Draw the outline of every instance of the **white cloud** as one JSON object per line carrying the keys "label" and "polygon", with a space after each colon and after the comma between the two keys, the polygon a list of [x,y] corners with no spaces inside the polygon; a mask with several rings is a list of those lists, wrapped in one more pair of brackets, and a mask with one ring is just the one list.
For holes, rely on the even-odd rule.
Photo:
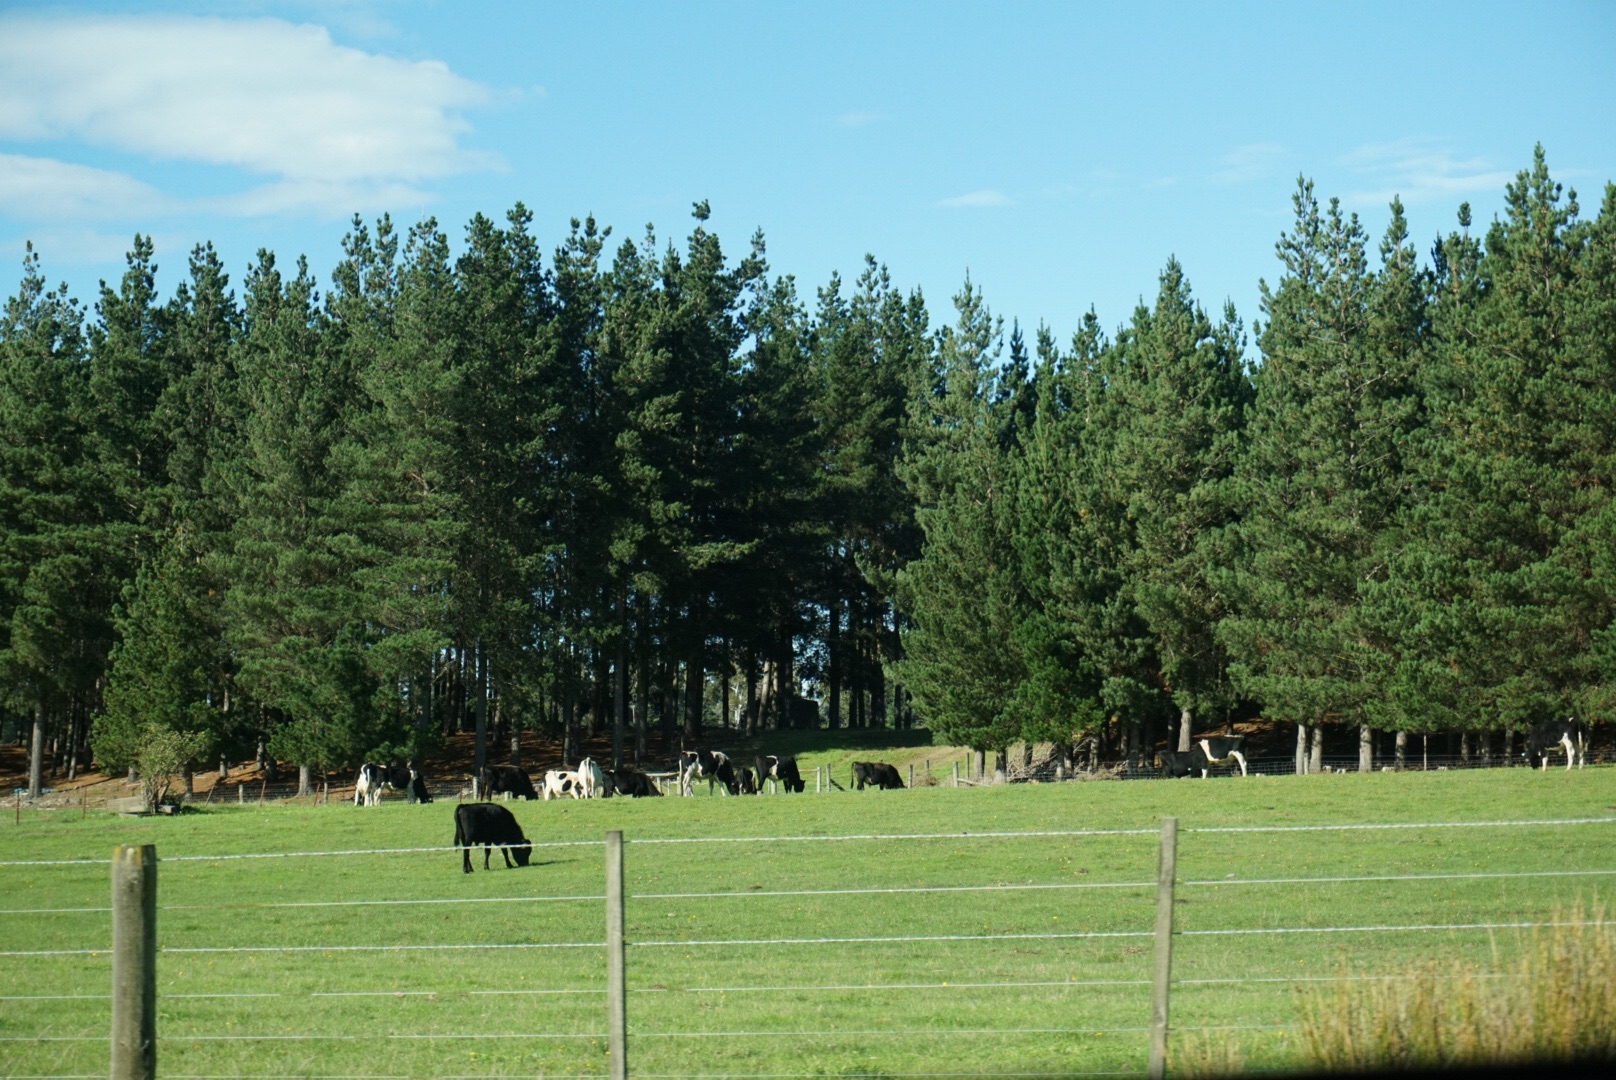
{"label": "white cloud", "polygon": [[62,218],[108,219],[164,210],[169,201],[154,188],[124,174],[43,158],[0,154],[0,214],[23,219]]}
{"label": "white cloud", "polygon": [[956,196],[937,200],[935,206],[947,208],[981,208],[1013,205],[1013,200],[998,190],[992,189],[983,189]]}
{"label": "white cloud", "polygon": [[1347,195],[1346,200],[1357,203],[1387,203],[1396,195],[1406,204],[1446,202],[1469,195],[1501,193],[1506,184],[1515,179],[1512,171],[1496,169],[1486,158],[1457,156],[1444,146],[1432,140],[1409,138],[1390,143],[1362,145],[1341,160],[1343,165],[1362,176],[1376,187]]}
{"label": "white cloud", "polygon": [[498,160],[459,145],[468,128],[459,111],[489,101],[488,89],[454,74],[441,62],[400,60],[334,44],[325,28],[270,19],[234,20],[169,16],[48,17],[0,14],[0,138],[14,140],[71,140],[159,160],[232,167],[265,176],[308,195],[323,185],[338,193],[357,185],[373,190],[495,166]]}
{"label": "white cloud", "polygon": [[1281,145],[1269,142],[1244,144],[1229,151],[1218,160],[1218,169],[1209,176],[1214,183],[1232,184],[1248,182],[1268,176],[1285,156],[1286,152]]}

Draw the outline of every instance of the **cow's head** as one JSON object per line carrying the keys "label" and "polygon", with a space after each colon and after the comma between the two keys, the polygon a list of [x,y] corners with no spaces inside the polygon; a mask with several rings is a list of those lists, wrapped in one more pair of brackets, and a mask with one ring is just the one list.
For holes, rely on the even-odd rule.
{"label": "cow's head", "polygon": [[509,850],[518,866],[529,866],[532,850],[532,843],[524,839],[521,843],[511,846]]}

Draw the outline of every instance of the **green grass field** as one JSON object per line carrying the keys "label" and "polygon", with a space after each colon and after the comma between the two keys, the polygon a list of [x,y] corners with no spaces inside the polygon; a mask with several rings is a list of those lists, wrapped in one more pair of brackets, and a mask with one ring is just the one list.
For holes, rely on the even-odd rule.
{"label": "green grass field", "polygon": [[[625,833],[631,1075],[1139,1074],[1145,1071],[1157,828],[1163,814],[1181,819],[1172,1019],[1176,1035],[1218,1027],[1239,1041],[1248,1067],[1283,1068],[1291,1058],[1294,981],[1462,956],[1490,962],[1520,942],[1518,930],[1378,930],[1232,935],[1200,931],[1434,925],[1543,920],[1577,900],[1602,903],[1616,886],[1616,768],[1494,771],[1101,783],[817,794],[793,796],[508,804],[534,841],[599,841],[608,828]],[[463,1077],[603,1074],[606,1070],[601,846],[537,847],[530,868],[462,874],[454,852],[165,862],[159,882],[159,1072],[164,1077]],[[105,947],[109,941],[107,857],[115,844],[156,843],[160,857],[447,846],[453,805],[222,806],[157,820],[33,811],[0,832],[0,1077],[106,1075],[108,956],[14,954]],[[1234,833],[1197,830],[1246,826],[1580,819],[1610,822],[1561,826]],[[784,837],[1087,830],[1147,830],[1139,835],[769,840]],[[72,866],[11,865],[22,860],[93,858]],[[645,843],[695,837],[754,838],[732,843]],[[931,939],[851,943],[833,938]]]}

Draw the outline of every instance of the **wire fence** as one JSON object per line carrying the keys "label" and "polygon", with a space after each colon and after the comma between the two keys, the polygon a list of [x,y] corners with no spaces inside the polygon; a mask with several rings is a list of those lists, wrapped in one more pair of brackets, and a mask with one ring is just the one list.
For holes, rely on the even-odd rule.
{"label": "wire fence", "polygon": [[[1121,1067],[1092,1075],[1143,1074],[1151,945],[1161,943],[1150,917],[1158,883],[1141,873],[1094,881],[1044,880],[776,888],[664,889],[653,884],[675,874],[653,862],[645,875],[653,887],[628,887],[630,978],[624,992],[638,1002],[627,1038],[661,1064],[655,1045],[684,1040],[695,1046],[788,1040],[839,1046],[907,1042],[936,1044],[940,1062],[957,1059],[959,1043],[990,1042],[1001,1059],[1046,1060],[1043,1050],[1005,1051],[1112,1039]],[[371,869],[398,855],[444,855],[457,849],[433,846],[177,855],[161,859],[182,875],[164,886],[157,955],[169,963],[229,957],[290,963],[258,975],[284,984],[248,989],[213,988],[176,977],[161,1000],[201,1009],[156,1034],[160,1045],[183,1056],[205,1046],[349,1044],[587,1044],[598,1068],[602,1041],[598,956],[607,945],[596,933],[527,941],[508,935],[517,922],[499,923],[500,941],[449,932],[437,940],[407,940],[440,910],[448,931],[468,928],[464,912],[562,911],[560,929],[588,927],[607,895],[589,890],[503,896],[374,896],[327,900],[230,896],[231,867],[249,859],[317,866],[336,855]],[[1616,848],[1607,841],[1616,816],[1559,819],[1189,827],[1182,831],[1185,850],[1206,853],[1241,835],[1340,837],[1331,858],[1351,858],[1356,838],[1387,831],[1452,835],[1461,857],[1494,849],[1497,835],[1598,836],[1578,865],[1382,873],[1183,874],[1175,881],[1214,921],[1189,920],[1171,935],[1180,943],[1361,937],[1383,953],[1393,938],[1488,943],[1499,933],[1565,925],[1540,910],[1529,917],[1498,917],[1536,904],[1477,890],[1472,918],[1351,919],[1403,903],[1417,916],[1423,887],[1602,881],[1616,875]],[[773,836],[645,837],[628,843],[687,874],[713,863],[685,852],[841,844],[844,864],[879,867],[922,842],[948,848],[951,871],[969,878],[1014,856],[1018,866],[1051,863],[1037,849],[1052,842],[1103,841],[1116,845],[1113,865],[1143,867],[1156,848],[1157,829],[1050,830]],[[0,951],[7,963],[77,964],[53,991],[25,992],[33,970],[7,979],[0,1001],[24,1004],[103,1003],[110,949],[103,928],[72,929],[74,919],[110,917],[110,905],[75,904],[0,908],[9,928],[27,922],[42,939]],[[1275,968],[1321,958],[1277,943],[1258,961],[1236,955],[1182,958],[1171,987],[1190,993],[1387,977],[1381,974],[1277,972]],[[60,1021],[24,1031],[17,1017],[0,1027],[0,1048],[106,1045],[106,1022],[91,1017],[79,1030],[63,1030]],[[1201,1007],[1192,996],[1189,1017],[1172,1031],[1284,1033],[1292,1022],[1266,1013]],[[388,989],[366,984],[377,968],[340,962],[311,972],[302,958],[379,955],[433,960],[413,976],[443,983]],[[319,1011],[290,1014],[328,1030],[235,1030],[244,1014],[205,1011],[211,1001],[228,1007],[298,1001],[317,1002]],[[468,1026],[453,1004],[493,1000],[578,1002],[549,1026],[519,1025],[520,1011],[488,1014],[495,1024]],[[1276,922],[1272,908],[1214,898],[1295,887],[1334,892],[1300,921]],[[522,969],[479,970],[478,957],[570,953],[580,959],[566,968],[544,968],[545,985],[493,985]],[[372,1014],[341,1012],[369,1001],[435,1010],[379,1030]],[[705,974],[802,969],[816,978],[672,979],[682,969]],[[0,1049],[4,1076],[35,1080],[81,1074],[20,1068],[30,1057]],[[771,933],[700,933],[709,927],[760,925],[729,914],[761,906]],[[835,932],[850,903],[891,933]],[[551,841],[533,847],[588,859],[601,841]],[[959,1023],[934,1023],[938,994],[969,1004]],[[768,1002],[768,1009],[739,1009],[742,1026],[718,1023],[736,1007],[699,1004],[709,999]],[[0,861],[0,869],[86,866],[89,859]],[[786,1076],[810,1073],[742,1072],[637,1072],[636,1076]],[[958,915],[994,925],[919,926],[952,916],[948,904],[977,904]],[[1091,926],[1032,929],[1036,920],[1086,916]],[[995,1072],[976,1067],[961,1075],[1074,1075],[1070,1069]],[[691,928],[669,933],[658,915],[671,905]],[[952,968],[965,977],[904,978],[906,970]],[[1133,943],[1120,954],[1073,951],[1074,947]],[[277,932],[331,935],[291,941],[260,940]],[[1051,907],[1092,895],[1106,907]],[[1023,1001],[1015,1009],[992,1008],[1008,991]],[[1016,959],[1027,945],[1045,950],[1036,963]],[[917,915],[909,906],[934,900],[946,906]],[[803,964],[834,947],[837,963]],[[677,999],[698,1003],[666,1011],[653,1003]],[[446,1058],[432,1075],[461,1077]],[[1003,1023],[1012,1013],[1054,1023]],[[1083,998],[1113,993],[1094,1011]],[[222,893],[210,903],[187,890]],[[398,879],[375,875],[378,890]],[[826,977],[850,969],[861,978]]]}

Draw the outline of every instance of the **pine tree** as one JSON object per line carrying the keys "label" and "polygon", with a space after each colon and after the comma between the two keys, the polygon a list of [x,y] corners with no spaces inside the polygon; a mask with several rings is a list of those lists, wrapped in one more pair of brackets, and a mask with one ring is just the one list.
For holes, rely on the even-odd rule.
{"label": "pine tree", "polygon": [[1116,360],[1107,369],[1106,412],[1101,427],[1108,435],[1114,493],[1124,524],[1121,555],[1129,600],[1151,633],[1155,680],[1180,713],[1179,749],[1187,749],[1194,712],[1226,712],[1233,704],[1224,655],[1213,630],[1226,611],[1222,598],[1209,579],[1221,530],[1236,518],[1229,486],[1252,393],[1243,365],[1240,326],[1230,308],[1216,327],[1192,298],[1180,264],[1172,259],[1161,276],[1159,293],[1153,308],[1140,307],[1116,346]]}
{"label": "pine tree", "polygon": [[[1365,583],[1386,573],[1381,546],[1406,501],[1399,451],[1419,415],[1411,348],[1388,349],[1372,330],[1378,283],[1367,267],[1364,234],[1355,217],[1344,219],[1335,201],[1321,214],[1310,183],[1302,181],[1295,197],[1296,225],[1276,246],[1285,270],[1276,289],[1263,285],[1262,304],[1269,321],[1258,334],[1263,356],[1247,449],[1237,468],[1235,490],[1246,515],[1233,532],[1235,563],[1219,582],[1235,598],[1234,611],[1219,627],[1238,690],[1262,702],[1270,717],[1299,724],[1298,771],[1306,771],[1301,742],[1313,730],[1312,759],[1318,760],[1320,724],[1364,724],[1376,689],[1377,650],[1362,609]],[[1404,260],[1401,215],[1396,205],[1385,252],[1396,265]]]}

